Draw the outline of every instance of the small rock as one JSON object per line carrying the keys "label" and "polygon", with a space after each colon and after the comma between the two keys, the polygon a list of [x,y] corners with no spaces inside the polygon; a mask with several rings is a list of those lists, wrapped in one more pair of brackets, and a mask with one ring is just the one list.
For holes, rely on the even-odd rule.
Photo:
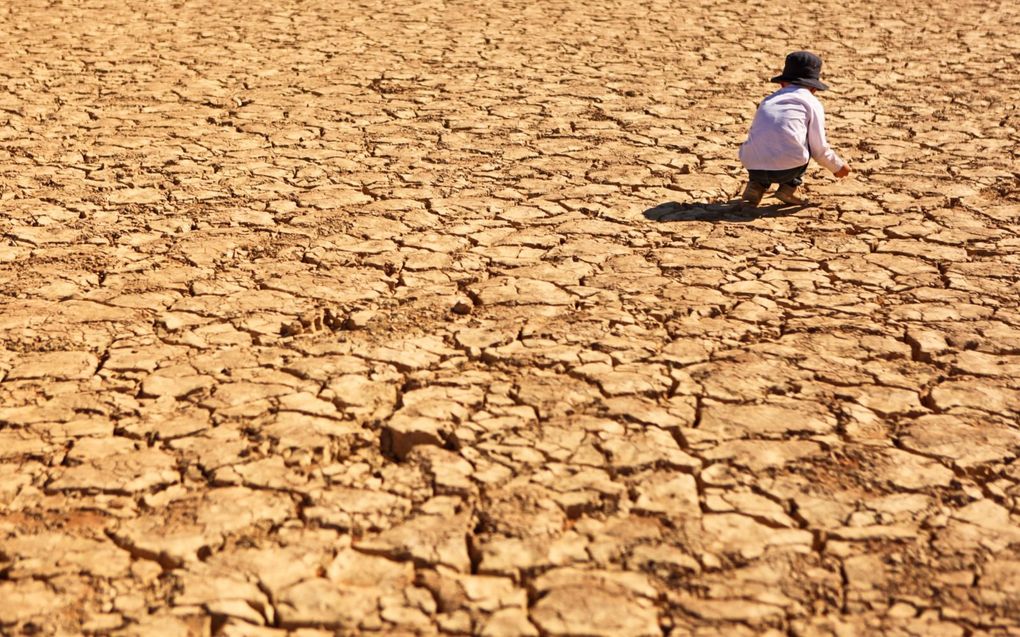
{"label": "small rock", "polygon": [[344,330],[359,330],[366,329],[376,317],[376,312],[369,310],[359,310],[350,313],[343,323]]}
{"label": "small rock", "polygon": [[421,445],[443,446],[445,428],[442,422],[432,418],[421,416],[404,416],[399,414],[390,419],[383,432],[383,448],[402,460],[414,448]]}
{"label": "small rock", "polygon": [[451,309],[452,312],[459,315],[465,315],[470,314],[474,307],[472,302],[467,297],[458,297]]}

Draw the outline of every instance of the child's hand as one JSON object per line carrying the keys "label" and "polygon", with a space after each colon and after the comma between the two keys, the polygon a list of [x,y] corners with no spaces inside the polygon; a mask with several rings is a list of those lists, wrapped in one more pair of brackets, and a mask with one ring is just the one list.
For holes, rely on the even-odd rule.
{"label": "child's hand", "polygon": [[844,164],[842,168],[834,174],[836,177],[841,179],[846,177],[850,174],[851,170],[848,164]]}

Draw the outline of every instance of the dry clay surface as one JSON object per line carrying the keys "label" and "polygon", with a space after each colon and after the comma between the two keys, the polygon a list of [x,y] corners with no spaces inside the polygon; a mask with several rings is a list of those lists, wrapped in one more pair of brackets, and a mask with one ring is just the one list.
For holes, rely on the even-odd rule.
{"label": "dry clay surface", "polygon": [[[1020,14],[1011,2],[699,2],[192,0],[18,1],[0,7],[0,632],[7,634],[199,635],[474,634],[489,636],[999,636],[1020,634],[1020,214],[1017,179]],[[824,55],[830,139],[856,170],[842,182],[814,166],[807,177],[814,206],[737,214],[722,205],[742,187],[736,150],[785,53],[804,47]]]}

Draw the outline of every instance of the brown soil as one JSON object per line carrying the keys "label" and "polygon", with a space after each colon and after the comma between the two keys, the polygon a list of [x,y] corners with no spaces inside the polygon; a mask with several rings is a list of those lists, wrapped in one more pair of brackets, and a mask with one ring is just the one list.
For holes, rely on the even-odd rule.
{"label": "brown soil", "polygon": [[[1020,200],[1017,183],[1020,11],[1015,3],[948,2],[500,2],[23,0],[0,7],[0,619],[0,633],[261,637],[291,634],[953,636],[1020,635]],[[830,140],[856,171],[842,182],[813,165],[805,189],[816,205],[741,212],[726,204],[743,186],[736,151],[786,52],[803,47],[823,55]]]}

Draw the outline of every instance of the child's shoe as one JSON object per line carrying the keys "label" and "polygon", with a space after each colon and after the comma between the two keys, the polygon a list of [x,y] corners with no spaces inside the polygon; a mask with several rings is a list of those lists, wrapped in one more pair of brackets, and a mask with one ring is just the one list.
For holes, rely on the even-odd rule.
{"label": "child's shoe", "polygon": [[810,202],[796,194],[796,186],[782,185],[776,190],[775,197],[784,203],[791,205],[808,205]]}
{"label": "child's shoe", "polygon": [[767,187],[754,181],[749,181],[741,196],[741,201],[746,205],[750,207],[757,207],[763,197]]}

